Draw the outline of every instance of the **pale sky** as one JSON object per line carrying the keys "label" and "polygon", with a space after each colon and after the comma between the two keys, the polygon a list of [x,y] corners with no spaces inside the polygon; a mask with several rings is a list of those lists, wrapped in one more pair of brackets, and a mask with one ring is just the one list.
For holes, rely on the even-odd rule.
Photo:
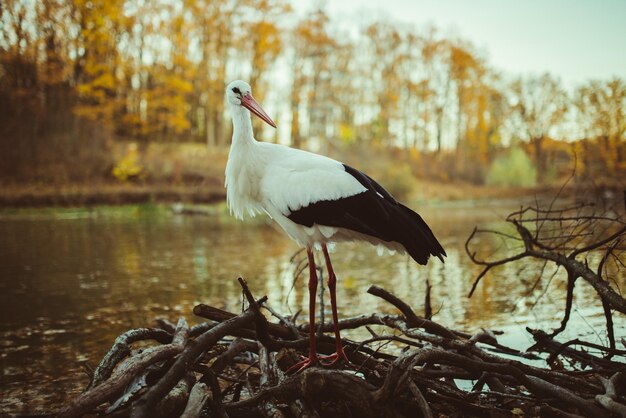
{"label": "pale sky", "polygon": [[[473,43],[486,57],[491,66],[511,75],[550,73],[560,78],[567,87],[573,87],[590,79],[606,79],[616,76],[626,79],[626,0],[326,0],[326,9],[333,20],[344,26],[350,22],[359,25],[381,19],[424,27],[430,24],[439,28],[444,35],[456,35]],[[297,14],[302,15],[324,0],[296,0],[293,4]]]}

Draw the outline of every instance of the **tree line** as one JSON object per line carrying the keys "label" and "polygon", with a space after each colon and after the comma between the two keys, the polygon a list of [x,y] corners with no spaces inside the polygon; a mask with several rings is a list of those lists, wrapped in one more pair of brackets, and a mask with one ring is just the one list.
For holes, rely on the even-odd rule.
{"label": "tree line", "polygon": [[540,180],[548,178],[555,163],[577,161],[579,171],[617,178],[626,173],[626,82],[622,79],[592,80],[569,90],[552,74],[515,77],[497,71],[475,47],[464,39],[446,37],[435,28],[374,19],[354,29],[330,18],[323,9],[314,9],[301,17],[293,10],[297,3],[281,0],[6,0],[0,7],[0,146],[3,178],[45,177],[47,171],[70,160],[81,162],[96,174],[107,169],[99,157],[113,140],[126,139],[144,142],[204,142],[216,149],[230,142],[223,100],[225,84],[233,78],[246,78],[254,88],[257,99],[272,109],[283,129],[281,139],[294,146],[307,148],[324,141],[341,146],[375,146],[405,153],[414,162],[426,160],[449,180],[484,182],[489,168],[512,144],[523,148]]}

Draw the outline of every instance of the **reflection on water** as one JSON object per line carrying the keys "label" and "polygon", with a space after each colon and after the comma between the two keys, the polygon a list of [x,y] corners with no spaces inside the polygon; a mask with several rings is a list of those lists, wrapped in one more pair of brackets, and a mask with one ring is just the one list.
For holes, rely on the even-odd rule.
{"label": "reflection on water", "polygon": [[[202,302],[237,311],[242,303],[236,277],[245,277],[256,295],[267,294],[272,306],[287,313],[307,308],[307,277],[301,277],[293,287],[293,274],[297,265],[290,260],[298,247],[268,222],[240,223],[229,218],[222,208],[213,208],[210,216],[175,215],[161,205],[115,208],[4,211],[0,216],[0,358],[3,370],[0,385],[3,396],[0,409],[31,411],[81,389],[87,381],[81,364],[95,365],[119,333],[131,327],[148,326],[155,317],[164,316],[174,320],[183,313],[190,319],[192,305]],[[540,265],[506,266],[495,276],[485,278],[471,300],[466,297],[473,281],[480,269],[468,260],[462,246],[474,226],[500,221],[509,208],[439,208],[420,211],[449,253],[445,265],[436,260],[421,268],[406,256],[396,255],[377,256],[376,249],[365,244],[340,244],[332,255],[339,280],[337,292],[341,317],[373,312],[393,312],[393,308],[365,292],[372,283],[392,291],[420,311],[423,307],[426,277],[431,281],[433,309],[438,312],[435,319],[448,326],[473,331],[481,327],[501,328],[508,331],[503,341],[525,348],[531,343],[523,331],[524,326],[557,326],[564,302],[565,278],[558,273],[551,282],[549,290],[535,306],[536,299],[544,293],[547,280],[529,293]],[[579,283],[570,334],[581,334],[590,340],[604,340],[602,313],[588,286]],[[495,245],[486,239],[477,243],[482,250],[488,251]],[[616,332],[624,336],[623,327]]]}

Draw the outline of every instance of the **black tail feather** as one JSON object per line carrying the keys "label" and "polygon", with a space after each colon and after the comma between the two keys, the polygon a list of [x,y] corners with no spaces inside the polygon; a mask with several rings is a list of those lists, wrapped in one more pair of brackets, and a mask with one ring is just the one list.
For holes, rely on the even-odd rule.
{"label": "black tail feather", "polygon": [[445,251],[434,235],[430,228],[419,214],[399,203],[398,209],[402,231],[401,232],[402,240],[400,241],[414,260],[420,264],[425,265],[430,255],[437,257],[443,262],[443,257],[447,256]]}

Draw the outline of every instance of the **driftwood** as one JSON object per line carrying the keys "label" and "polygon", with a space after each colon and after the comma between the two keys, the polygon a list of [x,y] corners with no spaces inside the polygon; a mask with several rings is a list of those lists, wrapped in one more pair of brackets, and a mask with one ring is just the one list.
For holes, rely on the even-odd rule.
{"label": "driftwood", "polygon": [[[278,323],[269,322],[262,312],[267,298],[254,299],[244,280],[239,279],[249,307],[238,315],[205,305],[197,305],[193,311],[206,321],[190,329],[182,318],[176,326],[163,319],[158,320],[159,328],[131,330],[121,335],[98,366],[87,389],[57,414],[61,417],[76,417],[92,414],[121,417],[240,417],[259,416],[272,418],[346,416],[371,417],[497,416],[626,416],[626,365],[622,353],[614,353],[615,359],[608,360],[569,346],[563,347],[546,333],[533,335],[544,343],[533,348],[540,353],[521,352],[498,344],[495,331],[483,330],[474,334],[456,331],[418,315],[409,305],[384,289],[373,286],[367,292],[396,306],[400,314],[373,314],[340,320],[341,329],[367,328],[373,337],[359,342],[343,340],[351,363],[335,368],[314,367],[297,374],[287,374],[286,370],[308,352],[308,324],[296,324],[281,316]],[[567,358],[574,366],[568,370],[547,368],[544,353]],[[318,343],[321,354],[330,354],[334,349],[334,339],[323,334]],[[153,340],[154,344],[139,350],[132,345],[139,341]],[[325,324],[320,331],[329,333],[332,324]]]}

